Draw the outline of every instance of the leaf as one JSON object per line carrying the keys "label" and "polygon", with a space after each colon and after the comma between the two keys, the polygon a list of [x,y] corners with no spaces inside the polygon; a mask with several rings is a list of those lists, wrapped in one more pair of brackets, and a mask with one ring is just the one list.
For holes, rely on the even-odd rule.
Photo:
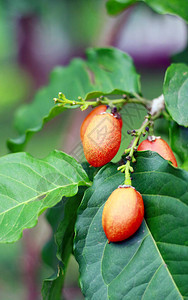
{"label": "leaf", "polygon": [[125,9],[129,7],[131,5],[135,3],[141,2],[141,1],[145,3],[149,6],[155,11],[160,14],[170,14],[179,16],[188,22],[188,2],[184,0],[163,0],[165,1],[159,0],[108,0],[107,3],[107,7],[108,13],[113,15],[121,12]]}
{"label": "leaf", "polygon": [[188,156],[188,128],[183,127],[174,122],[171,122],[169,129],[170,131],[170,144],[173,151],[179,156],[183,163],[187,158]]}
{"label": "leaf", "polygon": [[[55,206],[48,209],[45,216],[52,229],[53,234],[49,240],[44,246],[42,250],[42,258],[45,263],[55,270],[57,266],[59,260],[65,264],[64,256],[64,249],[69,248],[72,254],[72,242],[69,235],[73,238],[74,234],[74,228],[77,215],[77,210],[83,196],[86,187],[81,186],[83,187],[79,187],[78,192],[75,196],[69,198],[65,197],[57,204]],[[93,179],[93,174],[97,172],[98,168],[91,167],[87,161],[81,164],[83,168],[87,174],[90,181],[94,180]],[[57,251],[57,244],[58,246],[58,254]]]}
{"label": "leaf", "polygon": [[137,0],[120,0],[122,1],[116,0],[108,0],[106,4],[107,10],[110,15],[114,15],[119,13],[126,9],[133,4],[137,2]]}
{"label": "leaf", "polygon": [[[63,197],[62,201],[58,203],[55,207],[50,208],[47,214],[47,218],[53,230],[53,235],[49,242],[45,246],[42,252],[43,258],[46,263],[51,266],[55,271],[56,267],[59,271],[54,274],[50,279],[45,279],[43,283],[42,293],[44,299],[57,299],[53,296],[56,289],[58,294],[61,290],[60,296],[62,293],[63,285],[69,259],[72,253],[72,249],[74,233],[74,228],[77,215],[77,210],[83,196],[86,187],[79,187],[78,193],[74,196],[69,198]],[[61,267],[59,270],[58,262],[58,258],[61,263]]]}
{"label": "leaf", "polygon": [[60,222],[61,222],[62,219],[64,214],[64,204],[62,200],[67,197],[62,197],[64,198],[53,207],[49,208],[47,211],[45,216],[52,229],[52,235],[50,239],[44,246],[42,250],[42,257],[43,261],[55,271],[59,262],[59,261],[56,255],[57,251],[57,246],[55,242],[54,235],[56,232]]}
{"label": "leaf", "polygon": [[42,292],[42,295],[43,299],[48,300],[61,300],[62,298],[62,287],[64,279],[63,271],[62,267],[58,266],[58,268],[56,272],[50,277],[49,278],[44,280],[41,292]]}
{"label": "leaf", "polygon": [[181,168],[182,168],[187,171],[188,171],[188,160],[187,158],[181,166]]}
{"label": "leaf", "polygon": [[86,187],[80,187],[77,194],[73,197],[67,198],[64,197],[63,206],[62,211],[63,209],[63,217],[61,221],[58,226],[57,230],[55,234],[55,241],[57,245],[57,256],[59,260],[63,263],[65,270],[67,265],[69,257],[72,252],[74,233],[74,229],[77,216],[77,210],[83,197]]}
{"label": "leaf", "polygon": [[188,113],[187,115],[188,107],[188,103],[187,99],[188,91],[188,66],[184,64],[172,64],[167,70],[165,76],[164,84],[163,89],[166,107],[169,113],[175,122],[176,121],[179,125],[183,126],[188,127]]}
{"label": "leaf", "polygon": [[105,94],[131,93],[140,92],[140,88],[139,77],[135,70],[132,60],[128,55],[115,48],[95,48],[86,50],[87,60],[77,59],[72,60],[69,66],[55,68],[50,77],[50,82],[48,86],[37,93],[32,103],[28,105],[24,105],[17,113],[15,121],[15,126],[19,133],[19,137],[15,139],[11,139],[6,143],[12,152],[21,151],[23,150],[26,144],[33,134],[41,130],[44,124],[68,108],[75,108],[79,106],[71,107],[69,104],[64,107],[55,105],[52,99],[57,96],[58,92],[63,92],[67,99],[77,100],[78,96],[80,96],[84,99],[91,99],[99,96]]}
{"label": "leaf", "polygon": [[1,206],[0,215],[0,242],[13,242],[20,238],[23,230],[26,228],[30,228],[36,225],[38,216],[46,209],[55,205],[61,200],[63,196],[71,197],[77,193],[79,185],[90,185],[89,180],[85,172],[75,159],[74,159],[68,155],[58,151],[54,151],[46,159],[36,159],[25,153],[11,154],[0,158],[0,174],[1,178],[0,185],[0,191],[1,195],[0,202]]}
{"label": "leaf", "polygon": [[74,249],[76,258],[79,264],[80,270],[80,281],[81,287],[86,299],[144,299],[182,299],[188,295],[188,288],[187,284],[188,276],[188,250],[186,241],[188,236],[188,221],[187,216],[188,210],[187,206],[188,198],[188,173],[179,169],[173,167],[166,161],[156,153],[147,151],[139,153],[137,157],[137,161],[133,175],[133,183],[136,188],[143,196],[145,208],[145,219],[137,232],[131,238],[119,243],[108,243],[102,228],[102,213],[104,204],[113,190],[117,188],[124,180],[124,176],[115,170],[117,167],[110,164],[104,167],[99,171],[94,180],[93,186],[87,189],[79,210],[76,226],[76,235]]}

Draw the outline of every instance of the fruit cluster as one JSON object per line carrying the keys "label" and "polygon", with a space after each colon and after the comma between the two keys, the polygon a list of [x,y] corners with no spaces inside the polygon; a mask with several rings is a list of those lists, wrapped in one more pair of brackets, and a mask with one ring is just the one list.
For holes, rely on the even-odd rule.
{"label": "fruit cluster", "polygon": [[[128,131],[128,133],[135,137],[131,147],[126,150],[125,153],[129,153],[126,164],[118,168],[125,173],[126,180],[124,185],[120,186],[115,190],[112,193],[105,203],[102,216],[102,226],[109,242],[119,242],[128,238],[136,232],[142,223],[144,216],[144,203],[141,195],[131,184],[130,172],[134,172],[129,162],[136,162],[133,154],[135,150],[140,151],[150,150],[158,153],[165,159],[170,161],[174,167],[177,167],[177,161],[169,145],[162,138],[149,135],[147,139],[140,143],[141,144],[137,147],[141,135],[145,136],[145,134],[150,130],[148,126],[152,125],[149,116],[146,116],[144,123],[139,130]],[[111,108],[107,105],[100,105],[94,109],[88,115],[82,124],[80,133],[85,156],[90,165],[96,167],[100,167],[110,162],[117,153],[119,149],[121,142],[122,119],[120,115],[117,111],[116,107]]]}

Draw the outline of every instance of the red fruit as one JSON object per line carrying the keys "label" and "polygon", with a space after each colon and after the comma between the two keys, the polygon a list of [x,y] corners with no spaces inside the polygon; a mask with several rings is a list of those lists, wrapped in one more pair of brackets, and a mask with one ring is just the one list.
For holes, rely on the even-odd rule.
{"label": "red fruit", "polygon": [[80,133],[81,139],[83,142],[84,135],[87,128],[90,122],[95,115],[98,115],[106,111],[107,107],[106,105],[101,105],[97,107],[92,110],[86,117],[83,122],[81,126]]}
{"label": "red fruit", "polygon": [[109,242],[118,242],[128,238],[135,233],[140,226],[143,220],[144,214],[144,205],[142,197],[140,193],[136,191],[133,187],[121,186],[114,190],[106,202],[103,210],[102,219],[102,225],[105,233]]}
{"label": "red fruit", "polygon": [[161,155],[164,159],[171,161],[174,166],[177,167],[177,162],[175,157],[172,151],[172,150],[168,144],[163,139],[159,138],[155,138],[155,140],[151,141],[150,141],[147,139],[140,143],[140,144],[138,147],[137,151],[141,151],[148,150],[154,151]]}
{"label": "red fruit", "polygon": [[[81,139],[83,143],[83,141],[84,135],[87,128],[90,122],[95,115],[98,115],[102,113],[106,112],[107,108],[107,106],[105,105],[101,105],[97,107],[92,110],[87,116],[84,120],[81,126],[80,133]],[[120,114],[118,119],[119,121],[121,129],[123,124],[122,121],[122,120],[120,116]]]}
{"label": "red fruit", "polygon": [[111,161],[118,151],[120,146],[121,140],[121,130],[119,120],[111,114],[107,113],[105,113],[94,116],[90,122],[85,132],[83,142],[83,147],[85,156],[90,165],[95,167],[99,167],[104,165]]}

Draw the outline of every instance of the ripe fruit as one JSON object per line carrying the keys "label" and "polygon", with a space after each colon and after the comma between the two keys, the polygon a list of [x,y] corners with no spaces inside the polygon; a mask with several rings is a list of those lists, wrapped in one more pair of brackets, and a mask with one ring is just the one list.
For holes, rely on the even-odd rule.
{"label": "ripe fruit", "polygon": [[[95,115],[98,115],[105,112],[107,110],[107,106],[105,105],[101,105],[97,107],[92,110],[87,116],[84,120],[81,127],[80,132],[80,134],[82,142],[83,142],[84,135],[87,128],[92,119]],[[113,112],[114,116],[116,116],[120,123],[120,127],[122,128],[122,121],[121,117],[118,113],[114,113]]]}
{"label": "ripe fruit", "polygon": [[164,159],[171,161],[174,166],[177,167],[177,162],[175,157],[172,151],[172,150],[168,144],[164,140],[159,137],[156,137],[154,140],[150,141],[147,139],[140,143],[140,144],[138,147],[137,151],[141,151],[148,150],[154,151],[161,155]]}
{"label": "ripe fruit", "polygon": [[90,165],[95,167],[99,167],[104,165],[111,161],[118,151],[120,146],[121,140],[121,130],[119,120],[111,114],[107,113],[105,113],[94,116],[90,122],[85,132],[83,142],[83,147],[85,156]]}
{"label": "ripe fruit", "polygon": [[136,191],[133,187],[129,186],[120,186],[115,190],[114,190],[106,202],[103,210],[102,219],[102,225],[105,233],[110,243],[111,242],[117,242],[122,241],[126,239],[135,233],[140,226],[143,220],[144,214],[144,205],[142,197],[140,193]]}
{"label": "ripe fruit", "polygon": [[81,127],[80,132],[81,139],[83,142],[84,135],[87,128],[90,122],[95,115],[98,115],[106,111],[107,107],[106,105],[101,105],[97,107],[92,110],[87,116],[84,120]]}

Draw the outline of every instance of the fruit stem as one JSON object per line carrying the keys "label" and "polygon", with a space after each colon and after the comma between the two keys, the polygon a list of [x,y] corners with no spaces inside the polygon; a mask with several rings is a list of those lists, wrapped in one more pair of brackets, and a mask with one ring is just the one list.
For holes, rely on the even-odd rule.
{"label": "fruit stem", "polygon": [[134,152],[137,147],[137,145],[142,134],[146,133],[145,132],[146,127],[148,127],[150,123],[151,117],[152,116],[147,115],[145,118],[145,119],[141,126],[138,130],[135,130],[136,135],[133,140],[130,147],[129,148],[130,150],[128,156],[126,157],[127,161],[124,168],[125,172],[125,180],[124,184],[127,185],[131,185],[131,182],[130,171],[134,171],[133,170],[130,164],[132,162],[130,161],[135,162],[134,153]]}
{"label": "fruit stem", "polygon": [[60,92],[58,95],[58,98],[54,98],[55,103],[58,103],[58,105],[62,105],[63,106],[67,104],[71,105],[72,106],[80,106],[81,110],[83,110],[87,109],[90,105],[93,106],[97,106],[103,104],[105,104],[111,106],[116,105],[120,105],[120,107],[127,103],[131,103],[140,104],[146,107],[147,108],[151,107],[150,106],[151,101],[147,100],[148,99],[143,98],[137,94],[134,94],[134,98],[132,98],[127,95],[122,95],[122,98],[118,99],[110,99],[107,97],[101,96],[94,101],[91,101],[85,100],[80,97],[78,97],[78,101],[74,100],[70,100],[66,98],[64,94]]}
{"label": "fruit stem", "polygon": [[132,172],[134,171],[131,165],[131,161],[132,163],[136,162],[136,159],[134,157],[134,153],[137,149],[138,144],[140,139],[143,134],[144,136],[148,130],[150,135],[152,132],[153,134],[153,121],[160,117],[163,112],[163,110],[159,109],[159,111],[156,111],[155,114],[151,115],[148,111],[148,115],[145,116],[145,119],[141,126],[138,130],[133,130],[128,132],[130,135],[130,133],[135,136],[128,148],[125,150],[126,158],[127,161],[125,165],[123,165],[118,168],[121,172],[125,172],[125,180],[124,184],[127,185],[131,185],[131,179],[130,172]]}

